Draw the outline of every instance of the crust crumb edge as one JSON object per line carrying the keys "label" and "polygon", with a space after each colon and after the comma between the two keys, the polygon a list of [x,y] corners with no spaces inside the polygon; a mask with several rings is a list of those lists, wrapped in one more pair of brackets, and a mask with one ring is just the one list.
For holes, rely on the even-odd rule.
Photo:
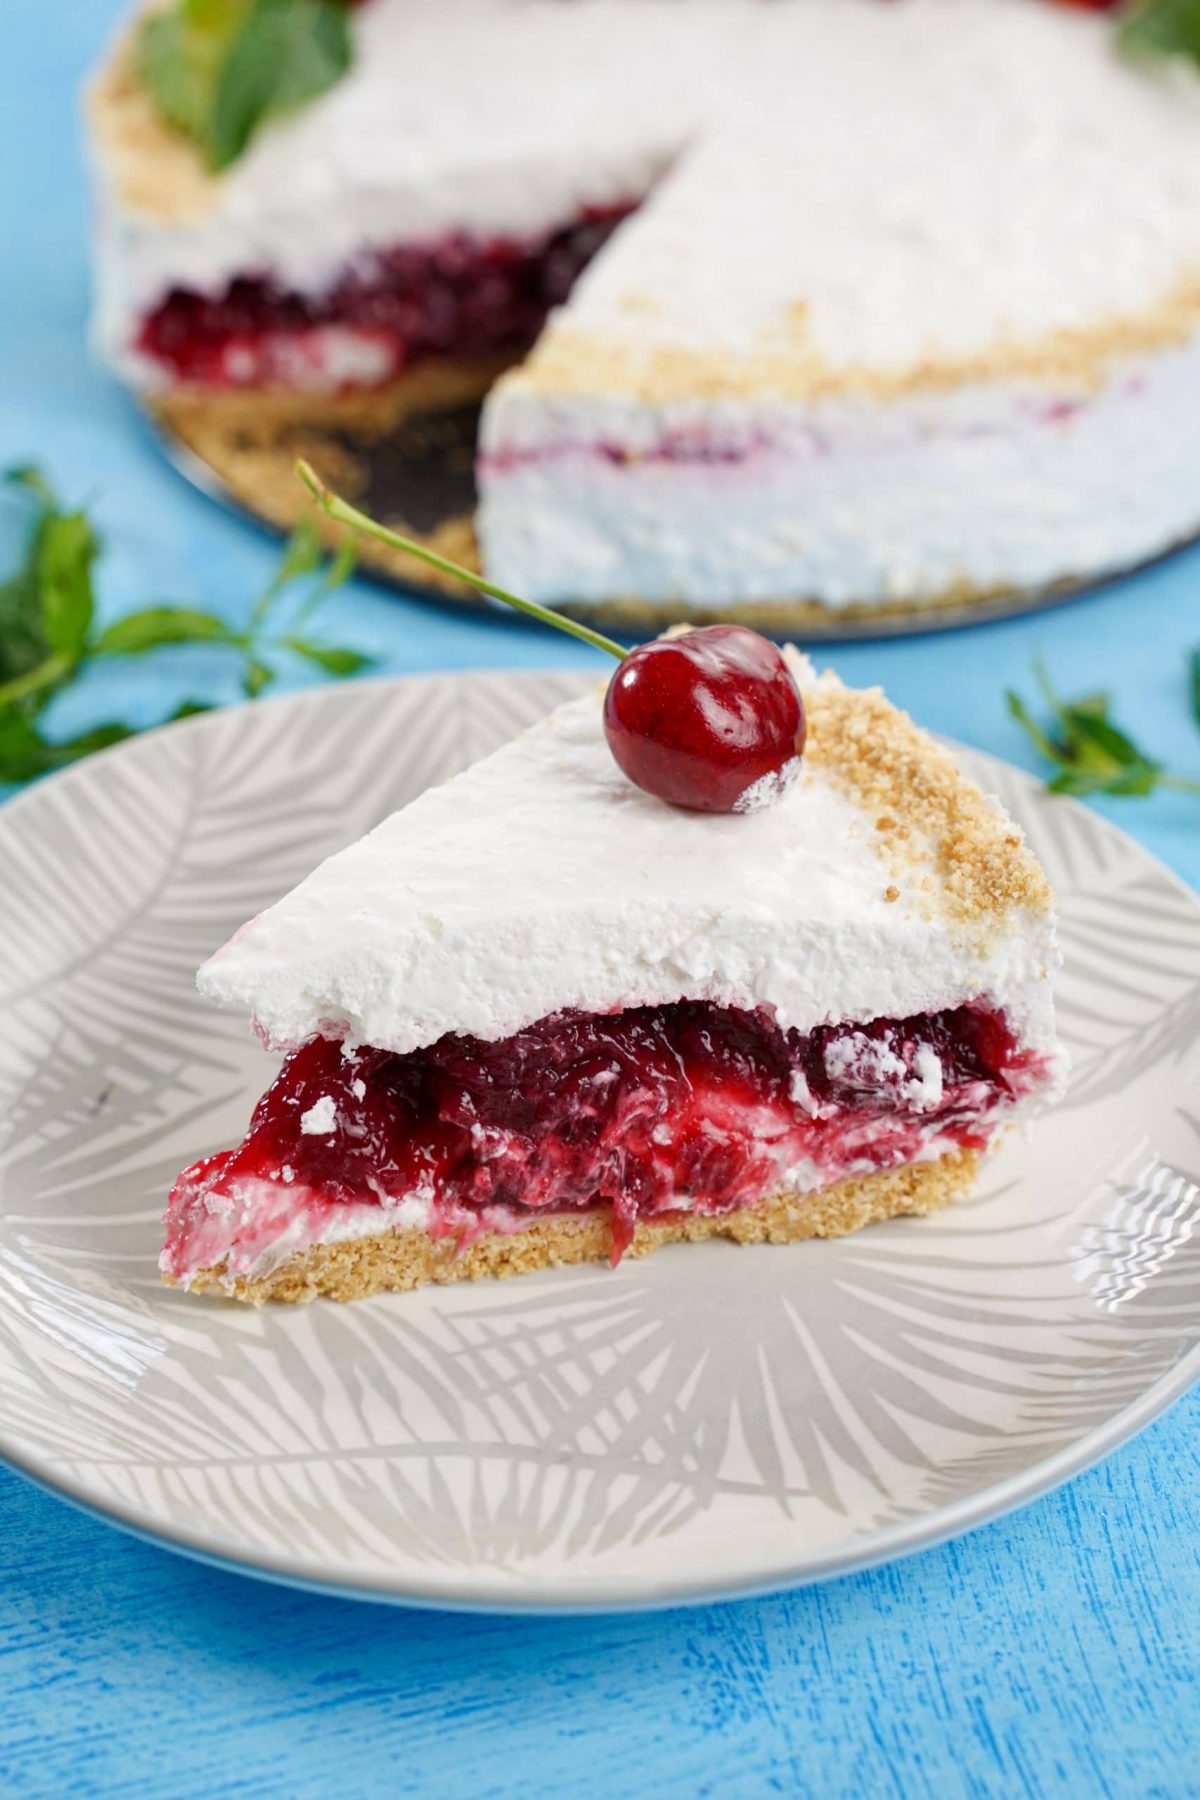
{"label": "crust crumb edge", "polygon": [[[423,1285],[506,1278],[552,1267],[610,1260],[612,1212],[607,1209],[577,1217],[557,1215],[510,1236],[489,1232],[459,1256],[452,1241],[409,1229],[309,1248],[261,1279],[227,1282],[223,1264],[200,1271],[189,1287],[191,1293],[213,1292],[256,1307],[268,1302],[304,1304],[322,1296],[345,1302],[388,1291],[410,1291]],[[973,1186],[981,1160],[976,1151],[962,1151],[925,1163],[853,1178],[805,1195],[774,1194],[755,1206],[665,1225],[638,1224],[628,1255],[642,1258],[665,1245],[725,1238],[744,1244],[786,1244],[810,1238],[835,1238],[898,1215],[929,1215],[965,1195]]]}

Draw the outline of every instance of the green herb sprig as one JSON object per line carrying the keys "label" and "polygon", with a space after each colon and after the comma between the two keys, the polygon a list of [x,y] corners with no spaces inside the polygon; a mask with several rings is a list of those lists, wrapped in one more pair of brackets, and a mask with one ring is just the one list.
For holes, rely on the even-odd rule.
{"label": "green herb sprig", "polygon": [[[93,574],[102,545],[86,510],[65,508],[42,471],[25,467],[4,478],[10,493],[30,511],[30,524],[22,561],[0,585],[0,781],[19,782],[55,769],[134,734],[138,727],[119,721],[107,722],[63,742],[47,735],[44,728],[48,704],[93,664],[114,657],[136,656],[167,646],[203,644],[222,647],[237,657],[244,694],[253,698],[276,678],[278,654],[290,652],[332,676],[354,675],[371,660],[356,650],[325,644],[306,635],[310,619],[349,574],[355,559],[348,543],[331,562],[325,559],[312,521],[301,522],[289,540],[273,577],[257,600],[246,625],[239,628],[213,612],[186,605],[153,604],[102,626],[97,623]],[[191,699],[172,718],[207,710],[206,702]],[[309,584],[297,601],[294,590],[301,581]]]}
{"label": "green herb sprig", "polygon": [[[1146,795],[1161,787],[1200,795],[1200,781],[1170,774],[1161,762],[1147,755],[1112,721],[1110,696],[1102,691],[1064,702],[1056,692],[1041,661],[1033,665],[1040,692],[1051,719],[1047,725],[1035,718],[1021,696],[1011,689],[1006,693],[1008,709],[1041,753],[1057,770],[1046,784],[1050,792],[1080,796],[1096,794],[1130,796]],[[1196,722],[1200,726],[1200,649],[1190,659],[1191,705]]]}
{"label": "green herb sprig", "polygon": [[351,65],[352,51],[347,0],[176,0],[167,10],[150,13],[140,24],[135,45],[138,77],[166,122],[196,143],[210,171],[217,172],[235,162],[264,123],[315,98],[335,84]]}
{"label": "green herb sprig", "polygon": [[1118,41],[1122,49],[1138,54],[1184,55],[1200,61],[1200,0],[1135,0],[1134,4],[1127,9],[1119,25]]}

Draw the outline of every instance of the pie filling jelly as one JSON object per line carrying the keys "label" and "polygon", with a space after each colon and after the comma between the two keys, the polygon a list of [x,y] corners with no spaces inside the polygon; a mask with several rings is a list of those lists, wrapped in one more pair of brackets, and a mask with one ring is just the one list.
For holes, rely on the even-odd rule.
{"label": "pie filling jelly", "polygon": [[375,384],[432,355],[482,359],[504,351],[517,355],[533,344],[551,308],[565,299],[578,275],[633,204],[586,208],[571,225],[533,239],[480,238],[459,232],[424,246],[401,246],[374,255],[349,270],[322,295],[305,295],[284,287],[267,275],[241,276],[215,297],[176,287],[142,323],[136,347],[180,381],[221,387],[263,385],[346,387]]}
{"label": "pie filling jelly", "polygon": [[913,1017],[784,1032],[768,1013],[688,1001],[609,1014],[560,1012],[496,1043],[454,1034],[402,1056],[318,1037],[292,1053],[259,1103],[243,1144],[192,1165],[178,1180],[169,1204],[163,1269],[178,1280],[221,1262],[235,1275],[326,1238],[410,1224],[465,1247],[485,1230],[517,1232],[540,1215],[612,1207],[614,1263],[629,1245],[638,1219],[664,1222],[743,1207],[776,1190],[808,1191],[844,1178],[985,1145],[1012,1104],[1049,1082],[1049,1059],[1019,1047],[1001,1012],[977,1003]]}

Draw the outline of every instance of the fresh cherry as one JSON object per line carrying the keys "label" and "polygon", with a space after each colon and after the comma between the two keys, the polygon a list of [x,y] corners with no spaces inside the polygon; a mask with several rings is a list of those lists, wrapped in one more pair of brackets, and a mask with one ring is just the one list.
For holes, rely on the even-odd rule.
{"label": "fresh cherry", "polygon": [[[609,746],[619,767],[637,786],[675,806],[726,814],[757,803],[768,804],[794,772],[804,747],[806,728],[802,699],[780,650],[753,631],[736,625],[717,624],[647,643],[629,652],[612,677],[604,701],[604,725]],[[772,776],[765,786],[747,800],[748,790]]]}
{"label": "fresh cherry", "polygon": [[719,624],[689,630],[629,650],[584,624],[514,594],[433,549],[378,522],[330,490],[309,463],[300,460],[295,472],[328,517],[419,559],[488,596],[614,656],[619,665],[605,695],[604,724],[608,744],[619,767],[636,786],[678,807],[714,813],[757,810],[775,801],[797,772],[807,736],[803,701],[782,654],[772,643],[745,627]]}

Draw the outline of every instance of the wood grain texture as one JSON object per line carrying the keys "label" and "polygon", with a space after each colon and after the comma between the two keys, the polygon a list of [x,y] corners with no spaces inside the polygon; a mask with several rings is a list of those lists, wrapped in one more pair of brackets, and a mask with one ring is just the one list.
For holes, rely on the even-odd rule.
{"label": "wood grain texture", "polygon": [[767,1600],[635,1618],[519,1621],[415,1612],[309,1597],[196,1565],[116,1533],[1,1471],[0,1612],[0,1789],[16,1795],[295,1796],[413,1794],[491,1800],[535,1794],[873,1797],[942,1800],[955,1796],[1162,1796],[1177,1800],[1198,1791],[1200,1593],[1200,1396],[1192,1395],[1130,1448],[1052,1497],[967,1539],[879,1571]]}

